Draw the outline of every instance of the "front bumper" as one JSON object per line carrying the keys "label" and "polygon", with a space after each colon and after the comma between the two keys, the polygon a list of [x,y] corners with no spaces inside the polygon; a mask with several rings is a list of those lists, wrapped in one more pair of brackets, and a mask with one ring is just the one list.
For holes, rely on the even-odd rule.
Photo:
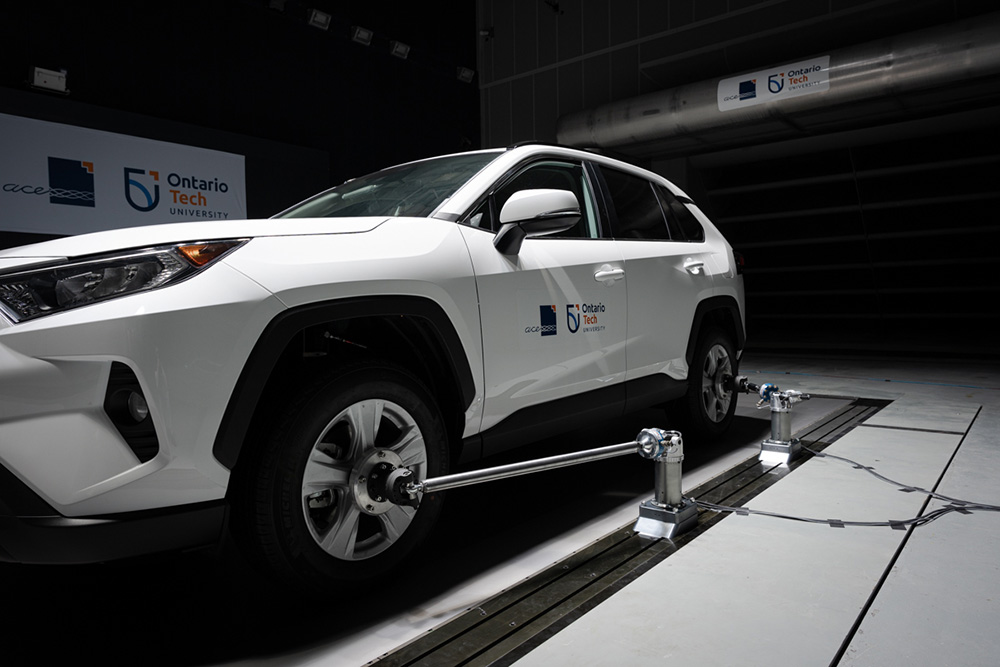
{"label": "front bumper", "polygon": [[[109,301],[15,325],[0,323],[0,464],[52,509],[46,516],[85,520],[221,501],[228,485],[229,471],[213,458],[212,449],[229,396],[259,332],[284,307],[269,292],[228,266],[218,263],[190,280],[158,290]],[[140,456],[114,425],[104,406],[114,364],[128,366],[147,401],[158,444],[151,459]],[[36,516],[7,512],[8,517]],[[55,524],[33,521],[34,526]]]}
{"label": "front bumper", "polygon": [[205,502],[162,509],[82,518],[62,517],[7,469],[0,465],[0,562],[44,564],[76,564],[100,562],[165,551],[192,548],[215,543],[219,540],[224,523],[226,506],[224,501]]}

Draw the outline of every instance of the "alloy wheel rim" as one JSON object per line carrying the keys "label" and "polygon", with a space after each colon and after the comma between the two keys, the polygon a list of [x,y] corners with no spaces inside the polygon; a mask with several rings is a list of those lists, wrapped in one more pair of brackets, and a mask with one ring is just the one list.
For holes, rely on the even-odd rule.
{"label": "alloy wheel rim", "polygon": [[732,376],[732,363],[728,352],[725,347],[720,344],[716,344],[711,347],[706,356],[702,371],[701,384],[701,401],[705,416],[713,423],[721,423],[727,416],[733,397],[732,393],[726,387],[726,376]]}
{"label": "alloy wheel rim", "polygon": [[316,544],[328,554],[338,559],[352,561],[363,560],[378,555],[398,541],[412,522],[417,512],[415,508],[393,504],[372,491],[372,478],[394,467],[408,467],[418,480],[426,478],[427,458],[424,438],[413,416],[396,403],[381,399],[367,399],[348,406],[330,421],[313,444],[303,474],[301,489],[301,505],[307,527]]}

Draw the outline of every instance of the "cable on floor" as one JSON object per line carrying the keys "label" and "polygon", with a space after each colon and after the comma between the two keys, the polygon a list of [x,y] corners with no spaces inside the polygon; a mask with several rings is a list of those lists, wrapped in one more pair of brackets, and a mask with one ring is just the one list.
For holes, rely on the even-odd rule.
{"label": "cable on floor", "polygon": [[739,506],[728,506],[692,499],[697,506],[712,512],[729,512],[740,515],[759,515],[794,521],[817,524],[825,524],[833,528],[856,527],[887,527],[903,531],[908,527],[925,525],[949,513],[956,512],[963,514],[970,514],[976,511],[985,511],[1000,512],[1000,505],[977,503],[954,498],[918,487],[899,483],[876,472],[873,467],[863,465],[850,459],[814,450],[802,444],[802,448],[817,457],[824,457],[847,463],[856,469],[863,470],[880,480],[894,486],[902,492],[923,494],[949,504],[924,515],[902,520],[872,521],[848,521],[837,519],[820,519],[776,513]]}

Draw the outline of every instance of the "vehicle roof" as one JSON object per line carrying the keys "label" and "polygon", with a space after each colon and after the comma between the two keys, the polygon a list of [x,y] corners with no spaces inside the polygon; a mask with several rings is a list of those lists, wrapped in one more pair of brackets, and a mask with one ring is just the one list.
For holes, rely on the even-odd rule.
{"label": "vehicle roof", "polygon": [[676,196],[687,197],[686,193],[670,181],[662,176],[643,168],[622,160],[581,149],[558,145],[538,142],[526,142],[513,145],[504,149],[487,149],[479,152],[497,151],[499,157],[487,165],[475,176],[434,211],[430,216],[455,220],[474,205],[485,189],[517,165],[530,158],[548,156],[590,161],[625,171],[661,184],[671,190]]}

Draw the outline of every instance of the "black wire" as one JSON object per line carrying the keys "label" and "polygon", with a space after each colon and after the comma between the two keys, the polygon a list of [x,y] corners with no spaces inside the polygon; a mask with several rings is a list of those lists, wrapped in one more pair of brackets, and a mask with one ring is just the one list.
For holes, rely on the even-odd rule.
{"label": "black wire", "polygon": [[863,465],[850,459],[814,450],[802,444],[802,448],[817,457],[825,457],[847,463],[858,469],[866,471],[878,479],[896,487],[901,491],[919,493],[950,503],[921,516],[900,520],[876,521],[845,521],[837,519],[819,519],[776,513],[739,506],[735,507],[691,499],[697,506],[709,511],[718,512],[729,512],[741,515],[753,514],[807,523],[824,524],[834,527],[889,527],[895,529],[904,529],[909,526],[923,526],[949,513],[956,512],[967,514],[977,511],[987,511],[1000,512],[1000,506],[981,503],[976,503],[950,497],[918,487],[901,484],[876,472],[873,467]]}
{"label": "black wire", "polygon": [[848,463],[857,469],[865,470],[878,479],[892,485],[905,492],[917,492],[952,504],[966,506],[977,506],[981,508],[991,508],[991,511],[1000,511],[1000,506],[981,503],[976,503],[954,498],[918,487],[905,485],[877,473],[873,467],[863,465],[850,459],[814,450],[803,444],[802,448],[817,457],[825,457]]}
{"label": "black wire", "polygon": [[836,519],[821,519],[782,514],[742,507],[731,507],[708,502],[691,499],[698,507],[715,512],[730,512],[742,515],[748,515],[753,514],[794,521],[817,524],[824,524],[833,527],[888,527],[896,529],[901,529],[910,526],[920,526],[925,525],[945,515],[955,511],[966,514],[976,511],[1000,511],[1000,506],[968,504],[964,505],[950,505],[939,508],[921,516],[900,520],[876,521],[847,521]]}

